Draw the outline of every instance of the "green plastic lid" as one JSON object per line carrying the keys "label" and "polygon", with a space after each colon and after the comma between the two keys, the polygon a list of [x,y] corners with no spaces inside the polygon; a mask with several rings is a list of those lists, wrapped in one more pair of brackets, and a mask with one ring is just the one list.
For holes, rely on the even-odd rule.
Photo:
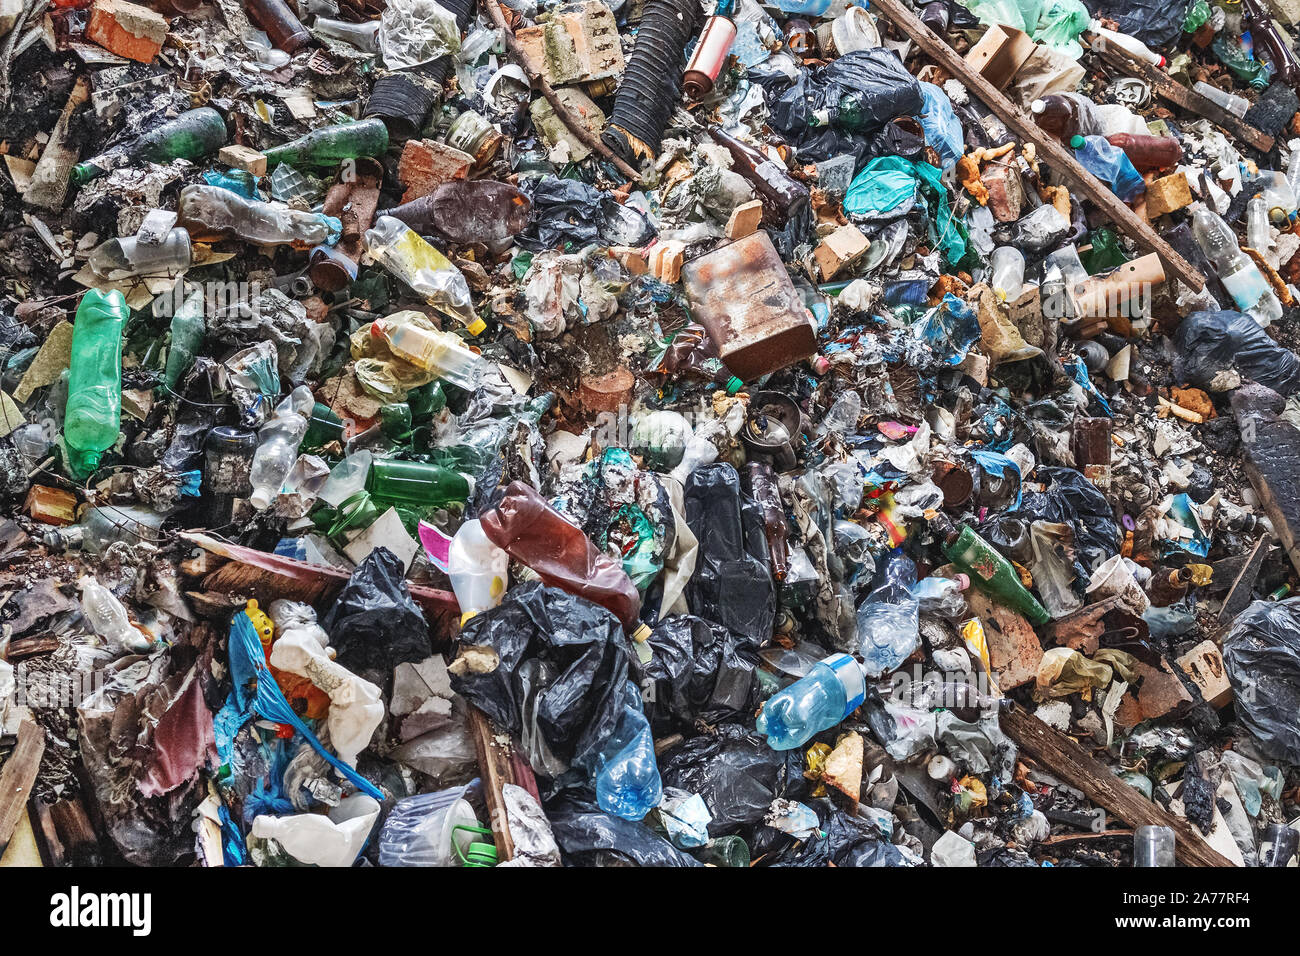
{"label": "green plastic lid", "polygon": [[732,376],[726,384],[726,390],[729,395],[734,395],[742,388],[744,384],[742,380],[737,377]]}
{"label": "green plastic lid", "polygon": [[1082,147],[1085,143],[1085,138],[1081,135],[1076,134],[1071,138],[1070,143],[1071,147],[1075,149]]}

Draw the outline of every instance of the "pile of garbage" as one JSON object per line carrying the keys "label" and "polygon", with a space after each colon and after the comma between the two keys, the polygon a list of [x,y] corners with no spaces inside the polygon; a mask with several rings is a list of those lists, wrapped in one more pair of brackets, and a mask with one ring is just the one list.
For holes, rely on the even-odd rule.
{"label": "pile of garbage", "polygon": [[968,866],[1295,865],[1300,807],[1300,411],[1300,81],[1294,0],[929,0],[572,0],[0,0],[0,775],[0,847],[32,844],[31,862],[230,866]]}

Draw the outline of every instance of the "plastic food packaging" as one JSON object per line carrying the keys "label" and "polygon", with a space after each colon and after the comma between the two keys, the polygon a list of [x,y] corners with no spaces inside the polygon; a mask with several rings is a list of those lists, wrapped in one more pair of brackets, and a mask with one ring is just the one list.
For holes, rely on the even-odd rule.
{"label": "plastic food packaging", "polygon": [[473,841],[479,827],[473,808],[465,797],[469,787],[420,794],[399,800],[387,816],[379,836],[379,861],[381,866],[392,867],[430,866],[435,867],[458,866],[461,858]]}

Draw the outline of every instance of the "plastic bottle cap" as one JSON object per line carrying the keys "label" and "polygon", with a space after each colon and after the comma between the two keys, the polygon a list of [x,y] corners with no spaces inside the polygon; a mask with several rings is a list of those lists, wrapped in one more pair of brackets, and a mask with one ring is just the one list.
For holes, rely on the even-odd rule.
{"label": "plastic bottle cap", "polygon": [[486,324],[484,320],[480,319],[476,319],[466,327],[471,336],[479,336],[486,328]]}
{"label": "plastic bottle cap", "polygon": [[970,576],[964,573],[958,573],[955,577],[961,591],[965,591],[969,589],[970,585]]}
{"label": "plastic bottle cap", "polygon": [[1157,65],[1158,67],[1162,68],[1166,66],[1167,62],[1166,58],[1162,55],[1159,56],[1159,61]]}
{"label": "plastic bottle cap", "polygon": [[732,376],[726,384],[726,390],[728,395],[733,395],[741,389],[744,384],[742,380],[737,377]]}
{"label": "plastic bottle cap", "polygon": [[1072,136],[1070,142],[1070,146],[1075,149],[1079,149],[1084,145],[1086,141],[1084,136],[1076,134],[1077,135]]}
{"label": "plastic bottle cap", "polygon": [[476,616],[480,612],[474,611],[466,611],[462,613],[460,620],[460,626],[463,628],[470,619]]}
{"label": "plastic bottle cap", "polygon": [[633,641],[637,643],[643,643],[648,639],[652,632],[650,627],[644,623],[640,623],[631,636]]}
{"label": "plastic bottle cap", "polygon": [[1041,99],[1034,99],[1030,105],[1030,112],[1036,114],[1040,114],[1045,111],[1045,102]]}

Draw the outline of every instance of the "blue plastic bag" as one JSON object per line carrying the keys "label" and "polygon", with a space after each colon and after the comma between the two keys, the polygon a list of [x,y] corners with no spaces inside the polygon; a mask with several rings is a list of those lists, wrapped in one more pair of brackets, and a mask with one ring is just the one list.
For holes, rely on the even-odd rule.
{"label": "blue plastic bag", "polygon": [[924,131],[927,144],[939,153],[944,171],[953,167],[964,153],[964,131],[961,123],[954,111],[949,97],[938,87],[928,82],[919,82],[924,104],[922,112],[917,117]]}

